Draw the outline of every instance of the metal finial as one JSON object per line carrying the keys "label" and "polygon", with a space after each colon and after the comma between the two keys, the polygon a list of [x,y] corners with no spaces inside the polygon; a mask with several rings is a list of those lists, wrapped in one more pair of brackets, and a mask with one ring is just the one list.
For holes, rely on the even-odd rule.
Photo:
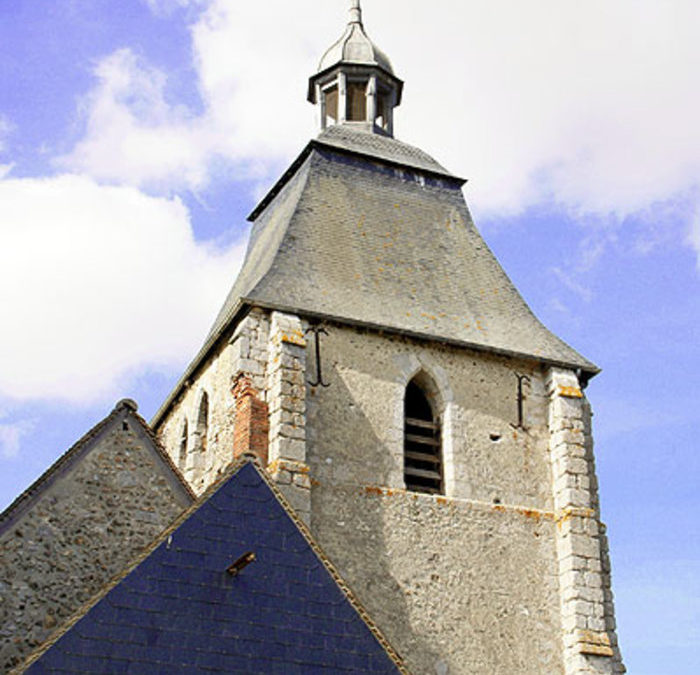
{"label": "metal finial", "polygon": [[349,23],[357,23],[362,24],[362,12],[360,4],[360,0],[351,0],[350,13],[350,19]]}

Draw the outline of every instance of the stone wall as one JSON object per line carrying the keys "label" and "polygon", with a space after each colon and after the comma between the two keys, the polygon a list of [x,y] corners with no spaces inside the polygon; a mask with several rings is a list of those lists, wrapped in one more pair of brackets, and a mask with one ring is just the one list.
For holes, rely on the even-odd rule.
{"label": "stone wall", "polygon": [[0,671],[5,672],[16,665],[120,571],[191,503],[192,497],[157,450],[142,421],[129,405],[122,405],[75,446],[22,497],[3,514],[0,523]]}
{"label": "stone wall", "polygon": [[[196,493],[200,494],[221,475],[234,458],[236,402],[232,389],[239,376],[247,377],[262,401],[266,401],[267,382],[266,373],[268,358],[270,323],[269,315],[261,310],[254,309],[238,325],[229,339],[223,343],[183,391],[156,430],[164,446]],[[206,393],[208,401],[208,417],[205,436],[196,428],[202,399]],[[181,452],[182,448],[181,435],[186,422],[188,433],[185,453]]]}
{"label": "stone wall", "polygon": [[[414,673],[493,673],[554,675],[563,673],[556,530],[549,457],[548,403],[545,374],[538,366],[494,356],[330,325],[320,352],[330,388],[309,388],[307,396],[307,456],[312,478],[311,530]],[[405,492],[403,477],[403,402],[406,385],[417,373],[441,418],[446,481],[445,497]],[[531,382],[525,393],[523,428],[517,428],[517,374],[527,374]],[[310,358],[309,377],[315,372]]]}
{"label": "stone wall", "polygon": [[[254,452],[259,458],[267,460],[269,471],[300,516],[308,522],[310,506],[309,470],[306,463],[305,412],[306,332],[308,325],[295,316],[277,312],[268,313],[254,308],[236,327],[230,339],[224,342],[188,386],[159,425],[157,431],[172,460],[181,466],[186,479],[199,495],[220,476],[238,452],[236,438],[240,438],[247,421],[241,417],[242,408],[233,391],[237,384],[244,379],[255,393],[259,409],[266,408],[269,415],[269,427],[263,431],[269,440],[267,453]],[[206,393],[208,399],[209,419],[205,445],[195,429],[202,397]],[[186,420],[190,431],[185,462],[181,458],[181,430]]]}
{"label": "stone wall", "polygon": [[549,422],[551,438],[551,455],[555,504],[558,514],[557,543],[561,596],[561,607],[566,675],[617,673],[625,672],[617,645],[605,530],[600,518],[590,422],[590,408],[574,374],[570,371],[554,368],[549,372],[548,389],[550,400]]}
{"label": "stone wall", "polygon": [[[196,418],[199,392],[209,390],[213,425],[203,469],[187,474],[197,491],[203,490],[232,459],[235,401],[229,384],[242,376],[249,380],[269,413],[268,471],[388,637],[416,673],[493,673],[559,675],[624,672],[616,642],[607,546],[599,516],[591,437],[585,402],[573,373],[528,361],[329,323],[319,337],[313,334],[309,322],[293,315],[253,309],[194,380],[159,429],[173,457],[177,452],[177,430],[180,418]],[[445,494],[438,497],[404,491],[404,394],[413,377],[420,383],[440,421]],[[521,420],[518,411],[518,381],[525,376]],[[325,386],[318,384],[317,338]]]}

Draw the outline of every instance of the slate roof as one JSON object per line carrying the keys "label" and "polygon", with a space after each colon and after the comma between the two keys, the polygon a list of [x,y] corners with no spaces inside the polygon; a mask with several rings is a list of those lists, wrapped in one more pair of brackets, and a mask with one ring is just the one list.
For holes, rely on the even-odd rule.
{"label": "slate roof", "polygon": [[321,133],[314,143],[317,147],[323,145],[391,163],[400,166],[415,168],[433,174],[456,178],[462,185],[465,181],[456,177],[427,153],[416,147],[380,133],[369,133],[360,129],[354,129],[350,124],[334,125],[329,127]]}
{"label": "slate roof", "polygon": [[[235,465],[223,480],[207,492],[201,501],[186,512],[134,565],[31,661],[27,673],[83,672],[102,673],[183,673],[202,672],[253,673],[386,673],[407,672],[398,657],[315,544],[261,469],[249,460]],[[255,552],[256,559],[234,577],[225,570],[247,552]]]}
{"label": "slate roof", "polygon": [[0,534],[4,533],[44,492],[55,480],[67,472],[115,425],[129,418],[135,422],[135,427],[145,441],[151,445],[155,453],[167,469],[165,474],[184,499],[186,504],[192,503],[196,496],[148,424],[137,412],[138,408],[135,402],[129,399],[124,399],[118,402],[110,414],[94,426],[58,459],[35,481],[10,504],[0,515]]}
{"label": "slate roof", "polygon": [[591,375],[600,369],[548,330],[532,313],[474,226],[461,189],[465,181],[453,175],[423,151],[389,137],[338,125],[327,130],[310,143],[251,215],[253,224],[246,260],[200,352],[153,420],[157,426],[179,391],[219,339],[247,307],[256,306],[330,320],[579,369]]}

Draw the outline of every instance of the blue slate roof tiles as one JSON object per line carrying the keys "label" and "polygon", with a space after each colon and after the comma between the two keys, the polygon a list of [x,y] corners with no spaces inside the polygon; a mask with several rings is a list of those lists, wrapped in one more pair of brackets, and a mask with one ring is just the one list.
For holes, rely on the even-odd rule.
{"label": "blue slate roof tiles", "polygon": [[[262,472],[250,461],[237,467],[193,508],[139,561],[47,647],[30,661],[28,673],[188,673],[199,672],[254,673],[407,673],[401,661],[363,611]],[[239,557],[252,550],[257,558],[233,577],[225,570]]]}

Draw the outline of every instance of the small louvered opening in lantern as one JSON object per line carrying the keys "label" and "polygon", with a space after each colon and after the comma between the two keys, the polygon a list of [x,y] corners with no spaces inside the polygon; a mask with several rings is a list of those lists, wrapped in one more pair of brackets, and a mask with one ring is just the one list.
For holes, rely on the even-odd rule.
{"label": "small louvered opening in lantern", "polygon": [[339,98],[337,86],[333,86],[324,92],[325,100],[325,106],[326,124],[332,124],[338,121],[338,116]]}
{"label": "small louvered opening in lantern", "polygon": [[347,87],[347,120],[352,121],[365,121],[367,118],[367,104],[366,99],[367,81],[349,81]]}
{"label": "small louvered opening in lantern", "polygon": [[442,470],[440,428],[439,422],[435,419],[432,408],[426,396],[419,386],[412,382],[407,386],[405,401],[404,460],[404,478],[407,490],[417,492],[436,494],[442,494]]}

